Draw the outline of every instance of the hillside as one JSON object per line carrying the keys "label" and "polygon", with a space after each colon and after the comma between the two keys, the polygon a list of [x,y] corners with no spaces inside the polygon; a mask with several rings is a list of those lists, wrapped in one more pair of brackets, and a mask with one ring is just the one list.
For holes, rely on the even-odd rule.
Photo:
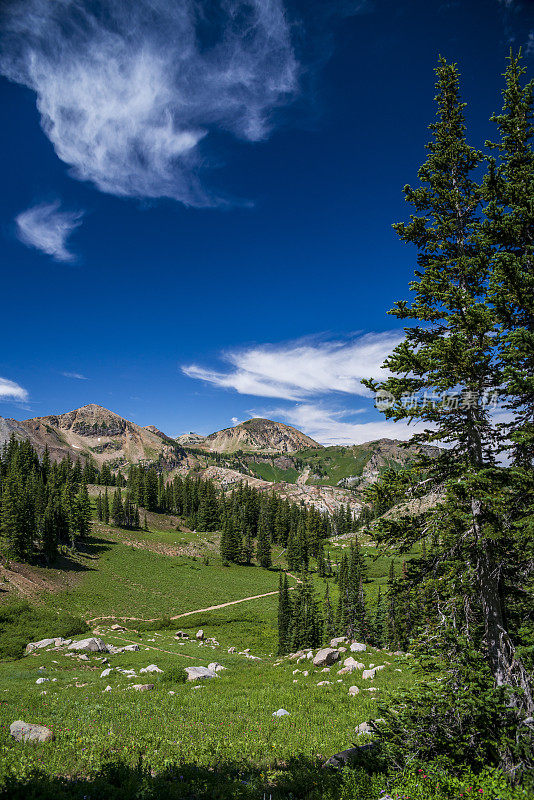
{"label": "hillside", "polygon": [[0,446],[13,432],[18,439],[28,438],[40,454],[48,446],[52,459],[61,459],[68,454],[74,459],[85,459],[90,457],[99,465],[108,462],[113,468],[123,467],[130,463],[157,462],[169,469],[175,466],[186,456],[180,446],[155,428],[144,428],[96,404],[90,404],[67,413],[30,419],[20,422],[10,419],[0,419]]}
{"label": "hillside", "polygon": [[222,453],[234,453],[238,451],[251,452],[294,453],[305,448],[310,449],[321,449],[321,445],[300,431],[286,424],[266,419],[255,418],[231,427],[215,432],[206,437],[201,437],[195,434],[187,434],[177,438],[180,443],[193,445],[210,451]]}

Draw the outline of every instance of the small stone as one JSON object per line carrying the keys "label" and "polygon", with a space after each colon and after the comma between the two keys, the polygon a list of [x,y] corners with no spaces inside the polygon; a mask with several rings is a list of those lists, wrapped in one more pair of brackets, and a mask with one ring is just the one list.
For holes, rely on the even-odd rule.
{"label": "small stone", "polygon": [[105,689],[102,691],[106,692],[110,692],[112,689],[113,688],[109,685],[107,685]]}
{"label": "small stone", "polygon": [[139,670],[140,673],[163,673],[163,671],[154,664],[151,664],[146,667]]}
{"label": "small stone", "polygon": [[37,685],[42,684],[50,680],[49,678],[41,677],[37,679],[36,682]]}
{"label": "small stone", "polygon": [[282,708],[272,714],[272,716],[279,717],[289,715],[289,712],[286,710]]}
{"label": "small stone", "polygon": [[100,677],[108,677],[111,672],[113,668],[106,668],[101,672]]}
{"label": "small stone", "polygon": [[362,652],[366,651],[366,645],[362,643],[354,642],[352,642],[350,646],[350,651],[353,652]]}
{"label": "small stone", "polygon": [[199,629],[196,634],[196,639],[198,640],[202,640],[204,637],[204,633],[203,629]]}
{"label": "small stone", "polygon": [[192,681],[202,679],[210,679],[218,677],[217,673],[204,667],[186,667],[185,670],[187,674],[187,680]]}
{"label": "small stone", "polygon": [[326,681],[321,681],[317,683],[317,686],[330,685],[330,681],[324,680]]}
{"label": "small stone", "polygon": [[348,692],[350,696],[353,696],[359,694],[360,689],[356,686],[350,686]]}
{"label": "small stone", "polygon": [[136,689],[134,690],[142,692],[151,690],[155,688],[155,684],[136,684],[131,686],[131,688]]}

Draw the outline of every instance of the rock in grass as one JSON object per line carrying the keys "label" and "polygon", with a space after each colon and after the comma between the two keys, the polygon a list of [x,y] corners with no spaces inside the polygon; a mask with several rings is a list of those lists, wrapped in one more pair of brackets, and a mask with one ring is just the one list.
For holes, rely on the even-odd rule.
{"label": "rock in grass", "polygon": [[36,682],[37,685],[42,684],[50,680],[49,678],[41,677],[37,679]]}
{"label": "rock in grass", "polygon": [[342,637],[337,637],[332,639],[330,643],[330,647],[335,648],[339,646],[339,645],[348,641],[346,636],[340,636]]}
{"label": "rock in grass", "polygon": [[324,767],[342,768],[353,763],[359,756],[374,747],[373,743],[368,745],[356,746],[337,753],[327,760],[323,766]]}
{"label": "rock in grass", "polygon": [[354,685],[354,686],[349,687],[348,694],[349,692],[349,696],[354,696],[360,693],[358,692],[360,691],[358,687]]}
{"label": "rock in grass", "polygon": [[108,677],[111,672],[113,668],[105,668],[101,673],[100,677]]}
{"label": "rock in grass", "polygon": [[185,670],[187,674],[187,681],[193,681],[201,679],[209,679],[213,678],[218,677],[216,672],[204,667],[186,667]]}
{"label": "rock in grass", "polygon": [[217,672],[226,669],[226,667],[217,662],[213,662],[208,665],[208,669],[213,672]]}
{"label": "rock in grass", "polygon": [[112,687],[109,685],[108,684],[104,690],[102,691],[107,692],[108,692],[112,691]]}
{"label": "rock in grass", "polygon": [[101,638],[91,637],[71,643],[68,648],[70,650],[85,650],[91,652],[110,652],[110,646],[105,643]]}
{"label": "rock in grass", "polygon": [[368,734],[372,733],[374,731],[373,730],[368,722],[364,722],[356,726],[355,730],[357,734],[357,735]]}
{"label": "rock in grass", "polygon": [[324,680],[326,681],[321,681],[317,683],[317,687],[318,686],[330,685],[330,681]]}
{"label": "rock in grass", "polygon": [[376,669],[367,669],[369,670],[364,670],[362,673],[362,679],[366,680],[369,679],[374,679],[376,671]]}
{"label": "rock in grass", "polygon": [[54,740],[54,735],[52,731],[46,727],[39,725],[25,722],[21,720],[13,722],[10,726],[10,734],[18,741],[35,741],[44,743]]}
{"label": "rock in grass", "polygon": [[196,639],[200,641],[201,639],[202,641],[204,637],[204,633],[203,629],[199,629],[196,634]]}
{"label": "rock in grass", "polygon": [[34,650],[52,646],[57,647],[65,646],[70,644],[72,640],[70,639],[64,639],[60,637],[56,637],[52,638],[47,638],[36,642],[32,642],[28,643],[25,649],[25,653],[28,654],[34,651]]}
{"label": "rock in grass", "polygon": [[362,643],[355,642],[351,642],[350,648],[351,652],[361,652],[366,651],[366,645]]}
{"label": "rock in grass", "polygon": [[155,688],[155,684],[136,684],[131,686],[131,688],[136,689],[134,690],[142,692],[151,690]]}
{"label": "rock in grass", "polygon": [[354,658],[350,657],[344,660],[344,667],[353,670],[362,670],[366,667],[363,663],[356,661]]}
{"label": "rock in grass", "polygon": [[319,650],[313,660],[313,665],[322,667],[330,665],[334,663],[339,659],[340,655],[338,650],[333,648],[324,648]]}
{"label": "rock in grass", "polygon": [[282,708],[271,714],[273,715],[271,716],[277,717],[281,717],[287,715],[289,715],[289,712],[286,710]]}
{"label": "rock in grass", "polygon": [[112,654],[119,654],[125,652],[139,651],[140,649],[139,644],[132,644],[120,647],[116,647],[108,644],[108,652]]}
{"label": "rock in grass", "polygon": [[142,668],[138,671],[141,673],[163,673],[163,671],[154,664],[150,664],[152,665],[148,665],[146,668]]}

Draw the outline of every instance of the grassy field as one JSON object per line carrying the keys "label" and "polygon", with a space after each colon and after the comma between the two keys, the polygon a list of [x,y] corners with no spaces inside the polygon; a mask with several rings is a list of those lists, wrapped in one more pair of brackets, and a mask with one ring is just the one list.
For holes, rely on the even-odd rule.
{"label": "grassy field", "polygon": [[[31,629],[35,638],[60,635],[73,628],[72,615],[88,622],[87,632],[75,638],[95,634],[114,645],[139,644],[140,651],[112,655],[90,654],[86,661],[64,648],[50,648],[0,662],[0,797],[121,798],[241,798],[262,800],[266,788],[273,798],[334,798],[379,797],[342,788],[350,778],[335,781],[321,767],[321,760],[366,738],[356,735],[355,726],[374,717],[377,700],[391,690],[413,684],[410,658],[371,649],[356,656],[366,666],[384,664],[373,680],[364,682],[360,671],[338,677],[339,664],[324,672],[305,661],[276,658],[278,565],[285,566],[282,551],[274,550],[272,571],[252,566],[224,566],[218,554],[218,535],[191,531],[176,516],[149,514],[149,531],[124,531],[94,521],[92,535],[81,551],[49,569],[34,566],[23,571],[38,587],[30,599],[37,607]],[[16,718],[50,727],[57,738],[44,746],[17,742],[9,735],[9,726]],[[364,548],[370,580],[366,587],[370,597],[385,580],[390,561],[367,543]],[[184,683],[184,666],[205,666],[216,660],[227,668],[211,681]],[[330,541],[327,548],[334,563],[348,547],[347,540]],[[199,644],[194,637],[200,627],[219,644]],[[155,683],[155,689],[141,693],[131,688],[133,683]],[[325,581],[313,576],[318,595],[323,597]],[[124,618],[125,632],[111,631],[111,624]],[[140,673],[149,664],[156,664],[162,673]],[[73,777],[84,778],[75,794],[71,793]],[[176,630],[186,631],[190,638],[184,642],[175,638]],[[112,794],[114,784],[131,787],[122,794]],[[13,593],[2,592],[0,605],[13,600]],[[280,718],[271,716],[282,707],[290,714]],[[349,696],[348,687],[358,685],[359,695]],[[237,600],[244,600],[218,609],[205,609]],[[261,660],[246,658],[245,648]],[[25,611],[17,634],[24,630]],[[166,789],[154,788],[160,778]],[[104,668],[111,668],[110,675],[101,677]],[[134,677],[118,670],[134,670]]]}

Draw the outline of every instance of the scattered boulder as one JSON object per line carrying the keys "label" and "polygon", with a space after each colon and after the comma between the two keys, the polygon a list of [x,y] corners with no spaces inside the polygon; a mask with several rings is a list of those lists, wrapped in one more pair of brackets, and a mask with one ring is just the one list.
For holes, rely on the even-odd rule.
{"label": "scattered boulder", "polygon": [[68,647],[69,650],[85,650],[91,652],[110,652],[110,646],[105,643],[101,638],[91,637],[76,642],[72,642]]}
{"label": "scattered boulder", "polygon": [[213,671],[211,672],[216,672],[227,669],[224,666],[217,662],[213,662],[208,665],[208,670]]}
{"label": "scattered boulder", "polygon": [[326,761],[323,767],[332,767],[338,769],[351,764],[359,757],[359,755],[374,747],[373,743],[368,745],[356,746],[335,754]]}
{"label": "scattered boulder", "polygon": [[339,646],[339,645],[348,641],[346,636],[340,636],[342,637],[337,637],[332,639],[330,642],[330,647],[335,648]]}
{"label": "scattered boulder", "polygon": [[368,734],[372,733],[373,729],[372,728],[368,722],[364,722],[356,726],[356,731],[357,735]]}
{"label": "scattered boulder", "polygon": [[363,663],[357,661],[352,657],[347,657],[343,663],[345,668],[346,668],[350,671],[358,670],[362,670],[366,667]]}
{"label": "scattered boulder", "polygon": [[324,667],[321,671],[322,673],[329,672],[330,672],[331,667],[330,669],[330,667]]}
{"label": "scattered boulder", "polygon": [[35,650],[40,649],[47,647],[60,647],[69,645],[72,641],[71,639],[64,639],[60,637],[55,637],[53,638],[47,638],[36,642],[32,642],[28,643],[25,649],[25,653],[28,654]]}
{"label": "scattered boulder", "polygon": [[[82,654],[78,657],[80,661],[90,661],[90,659],[86,654]],[[74,654],[68,654],[65,655],[75,655]]]}
{"label": "scattered boulder", "polygon": [[122,626],[118,624],[114,624],[111,626],[111,630],[116,631],[121,631],[121,632],[125,631],[125,628]]}
{"label": "scattered boulder", "polygon": [[154,664],[150,664],[152,665],[148,665],[146,668],[142,668],[138,671],[141,673],[163,673],[163,671]]}
{"label": "scattered boulder", "polygon": [[43,743],[51,741],[55,738],[53,733],[49,728],[39,725],[25,722],[21,720],[16,720],[10,726],[10,734],[18,741],[35,741]]}
{"label": "scattered boulder", "polygon": [[105,668],[101,673],[100,677],[108,677],[111,672],[113,668]]}
{"label": "scattered boulder", "polygon": [[108,652],[111,654],[119,654],[124,652],[128,652],[139,651],[140,649],[139,644],[132,644],[120,647],[116,647],[112,645],[108,645]]}
{"label": "scattered boulder", "polygon": [[102,691],[107,692],[108,692],[112,691],[112,687],[109,685],[108,684],[104,690]]}
{"label": "scattered boulder", "polygon": [[205,667],[199,666],[201,667],[186,667],[185,670],[187,674],[187,680],[192,681],[200,679],[209,679],[213,678],[218,677],[216,672],[209,669]]}
{"label": "scattered boulder", "polygon": [[155,684],[136,684],[131,687],[132,688],[138,691],[142,692],[151,690],[155,688]]}
{"label": "scattered boulder", "polygon": [[36,680],[36,684],[39,685],[50,680],[49,678],[41,677]]}
{"label": "scattered boulder", "polygon": [[340,655],[338,649],[328,648],[324,648],[319,650],[313,660],[313,665],[322,667],[330,665],[334,663],[339,659]]}
{"label": "scattered boulder", "polygon": [[228,649],[228,653],[234,653],[236,652],[236,648],[233,646]]}
{"label": "scattered boulder", "polygon": [[286,716],[284,715],[289,715],[289,712],[286,710],[282,708],[272,714],[272,716],[279,717]]}
{"label": "scattered boulder", "polygon": [[358,687],[354,685],[354,686],[349,687],[348,694],[349,692],[349,696],[355,696],[360,693],[358,692],[360,691]]}
{"label": "scattered boulder", "polygon": [[204,633],[202,629],[201,629],[197,631],[196,635],[196,639],[200,641],[201,639],[202,641],[204,637]]}
{"label": "scattered boulder", "polygon": [[362,673],[362,679],[366,680],[369,679],[374,679],[375,673],[373,669],[367,669],[369,670],[364,670]]}
{"label": "scattered boulder", "polygon": [[330,685],[330,681],[325,680],[317,683],[317,687],[318,686]]}
{"label": "scattered boulder", "polygon": [[350,646],[350,651],[353,652],[362,652],[366,651],[366,645],[362,643],[354,642],[352,642]]}

